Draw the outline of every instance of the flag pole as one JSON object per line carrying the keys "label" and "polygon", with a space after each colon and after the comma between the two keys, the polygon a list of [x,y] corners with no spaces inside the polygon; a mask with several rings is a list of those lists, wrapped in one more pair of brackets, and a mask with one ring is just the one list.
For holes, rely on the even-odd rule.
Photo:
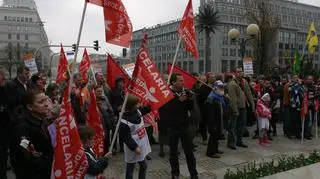
{"label": "flag pole", "polygon": [[174,66],[175,66],[175,64],[178,52],[180,47],[181,41],[182,40],[180,36],[178,42],[177,47],[175,53],[175,54],[172,64],[168,78],[168,80],[167,84],[170,84],[170,79],[172,75]]}
{"label": "flag pole", "polygon": [[304,132],[305,120],[305,116],[303,113],[302,118],[302,127],[301,140],[301,145],[303,143],[304,137]]}
{"label": "flag pole", "polygon": [[121,110],[120,114],[119,115],[118,121],[116,127],[112,140],[109,150],[109,152],[112,152],[114,146],[116,141],[117,135],[121,121],[122,117],[124,113],[128,98],[129,94],[129,93],[127,90],[125,97]]}
{"label": "flag pole", "polygon": [[97,85],[98,84],[96,79],[95,74],[91,65],[90,63],[90,70],[92,74],[95,85]]}
{"label": "flag pole", "polygon": [[318,111],[316,111],[315,116],[315,124],[316,128],[315,126],[316,134],[316,139],[318,139],[318,120],[317,122],[318,118],[317,120],[318,116],[317,118],[318,114]]}
{"label": "flag pole", "polygon": [[[73,76],[75,72],[74,68],[75,70],[76,61],[78,53],[78,49],[80,42],[83,26],[86,12],[87,6],[87,0],[84,0],[85,2],[84,6],[81,20],[80,25],[78,36],[76,47],[76,50],[74,56],[73,62],[73,66],[71,70],[72,70],[71,73],[72,74],[70,77],[69,94],[72,93],[71,92],[73,81],[74,81]],[[70,99],[70,95],[69,95],[69,99]]]}

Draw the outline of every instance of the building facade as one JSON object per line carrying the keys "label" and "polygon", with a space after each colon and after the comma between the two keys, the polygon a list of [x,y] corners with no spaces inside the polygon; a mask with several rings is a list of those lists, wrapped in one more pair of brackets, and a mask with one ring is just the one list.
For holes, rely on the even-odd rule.
{"label": "building facade", "polygon": [[[34,53],[39,47],[43,46],[48,45],[48,38],[44,28],[44,24],[41,19],[36,6],[34,0],[4,0],[3,4],[0,8],[0,59],[1,67],[7,69],[8,65],[12,64],[13,72],[18,65],[19,64],[23,63],[23,59],[24,55],[30,53]],[[35,56],[38,68],[38,69],[42,69],[42,61],[44,61],[44,67],[48,68],[50,62],[49,57],[52,52],[51,52],[50,48],[42,48]]]}
{"label": "building facade", "polygon": [[[306,37],[311,21],[315,22],[316,29],[320,32],[320,7],[298,3],[297,0],[292,1],[284,0],[269,0],[270,7],[281,21],[281,28],[274,33],[268,42],[269,52],[267,55],[267,59],[270,64],[279,68],[285,69],[291,64],[295,54],[295,49],[299,50],[300,55],[303,54],[306,43]],[[236,28],[241,32],[241,36],[245,38],[246,28],[251,22],[247,22],[243,15],[246,10],[244,0],[200,0],[200,8],[206,3],[212,3],[217,11],[219,11],[221,24],[215,34],[211,34],[210,45],[210,51],[209,56],[211,63],[207,64],[213,72],[227,72],[242,64],[240,46],[238,42],[231,41],[227,36],[229,29]],[[148,49],[150,54],[157,65],[162,72],[166,72],[167,63],[172,62],[177,44],[178,40],[177,27],[180,21],[177,20],[138,30],[134,32],[133,38],[130,49],[130,56],[133,61],[140,47],[141,40],[144,33],[148,33]],[[198,33],[197,39],[199,54],[199,59],[196,61],[185,51],[183,45],[180,48],[178,53],[177,64],[181,67],[190,72],[197,72],[204,73],[204,34]],[[319,55],[319,47],[313,58],[314,69],[318,70],[320,66]],[[254,51],[250,44],[247,44],[245,55],[254,57]]]}

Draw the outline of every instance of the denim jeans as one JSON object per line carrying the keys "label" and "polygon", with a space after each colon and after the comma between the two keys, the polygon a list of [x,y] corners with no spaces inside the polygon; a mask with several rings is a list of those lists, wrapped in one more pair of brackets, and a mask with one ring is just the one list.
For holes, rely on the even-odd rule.
{"label": "denim jeans", "polygon": [[[145,160],[138,162],[140,167],[139,174],[139,179],[144,179],[146,178],[147,162],[146,164]],[[135,166],[136,163],[127,163],[126,170],[126,179],[133,179],[133,174]]]}

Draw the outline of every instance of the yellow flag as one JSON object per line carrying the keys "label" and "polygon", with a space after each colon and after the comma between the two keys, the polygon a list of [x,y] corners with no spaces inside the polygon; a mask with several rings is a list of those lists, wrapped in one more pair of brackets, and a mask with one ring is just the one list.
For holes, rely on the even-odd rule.
{"label": "yellow flag", "polygon": [[311,23],[307,36],[307,40],[309,54],[310,53],[312,54],[315,53],[316,46],[318,46],[318,38],[315,27],[314,22],[311,22]]}

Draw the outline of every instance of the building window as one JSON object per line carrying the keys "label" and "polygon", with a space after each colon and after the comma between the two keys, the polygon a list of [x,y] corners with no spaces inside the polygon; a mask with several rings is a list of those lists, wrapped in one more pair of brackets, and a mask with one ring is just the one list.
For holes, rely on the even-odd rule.
{"label": "building window", "polygon": [[230,49],[230,56],[236,56],[236,49]]}
{"label": "building window", "polygon": [[10,34],[8,34],[8,39],[12,39],[12,35]]}
{"label": "building window", "polygon": [[32,22],[32,18],[29,18],[29,22]]}
{"label": "building window", "polygon": [[17,34],[17,40],[20,40],[20,34]]}
{"label": "building window", "polygon": [[25,21],[28,22],[28,18],[26,16]]}
{"label": "building window", "polygon": [[25,45],[25,49],[28,49],[29,48],[29,44],[27,42]]}
{"label": "building window", "polygon": [[24,22],[24,17],[21,17],[21,22]]}
{"label": "building window", "polygon": [[20,22],[20,17],[17,17],[17,22]]}
{"label": "building window", "polygon": [[27,33],[25,36],[25,40],[28,40],[29,39]]}
{"label": "building window", "polygon": [[4,16],[4,21],[7,21],[7,16]]}
{"label": "building window", "polygon": [[228,49],[226,48],[222,48],[222,56],[228,56]]}
{"label": "building window", "polygon": [[228,61],[226,60],[222,60],[221,71],[222,72],[227,72],[228,70]]}

